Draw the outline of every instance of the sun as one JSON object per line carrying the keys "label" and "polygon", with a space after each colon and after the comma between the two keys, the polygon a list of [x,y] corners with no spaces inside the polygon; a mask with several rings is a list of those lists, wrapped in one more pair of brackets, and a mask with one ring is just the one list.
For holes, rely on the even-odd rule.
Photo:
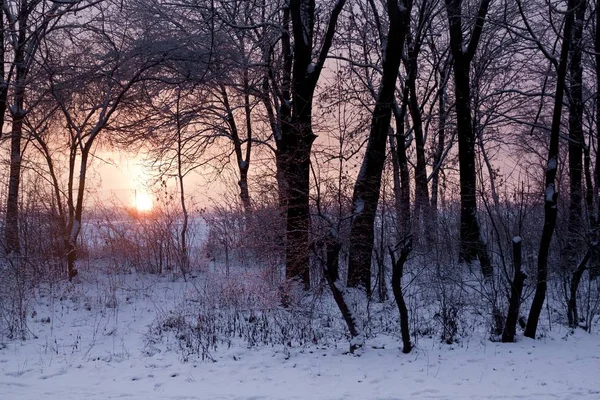
{"label": "sun", "polygon": [[148,193],[144,192],[136,192],[134,200],[134,205],[138,212],[148,212],[152,210],[153,206],[153,202],[152,198]]}

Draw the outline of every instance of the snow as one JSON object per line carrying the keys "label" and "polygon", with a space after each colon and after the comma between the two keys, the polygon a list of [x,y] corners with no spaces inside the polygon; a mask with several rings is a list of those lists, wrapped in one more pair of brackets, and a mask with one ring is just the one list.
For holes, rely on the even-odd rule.
{"label": "snow", "polygon": [[405,139],[405,148],[409,148],[413,140],[413,135],[412,130],[407,137]]}
{"label": "snow", "polygon": [[[363,334],[362,333],[357,336],[351,339],[350,344],[351,346],[356,347],[360,347],[364,346],[365,342],[365,339]],[[352,317],[354,321],[355,320],[356,322],[356,318]]]}
{"label": "snow", "polygon": [[[90,278],[83,273],[82,282],[73,285],[63,284],[40,290],[33,302],[36,314],[27,318],[30,329],[38,338],[20,342],[0,340],[0,389],[0,399],[95,400],[117,398],[148,400],[201,399],[512,399],[600,399],[600,335],[578,331],[573,334],[557,325],[542,339],[536,341],[521,337],[516,344],[493,343],[476,334],[457,345],[440,344],[436,338],[420,338],[414,351],[406,355],[401,353],[399,337],[380,336],[368,339],[359,356],[349,355],[347,341],[327,347],[313,345],[285,350],[277,346],[248,349],[242,346],[220,347],[213,355],[217,362],[190,361],[184,364],[175,352],[163,351],[150,352],[144,347],[147,328],[157,315],[172,309],[196,284],[192,281],[187,283],[154,276],[130,275]],[[107,307],[116,297],[117,303]]]}
{"label": "snow", "polygon": [[75,242],[80,231],[81,226],[80,225],[80,221],[75,219],[73,222],[73,225],[71,231],[70,238],[70,242],[73,243]]}
{"label": "snow", "polygon": [[545,193],[545,201],[548,202],[554,202],[555,190],[555,186],[554,184],[550,184],[548,185],[547,185]]}
{"label": "snow", "polygon": [[353,212],[356,216],[357,215],[363,212],[365,205],[365,203],[363,199],[361,198],[357,198],[354,203],[354,207]]}

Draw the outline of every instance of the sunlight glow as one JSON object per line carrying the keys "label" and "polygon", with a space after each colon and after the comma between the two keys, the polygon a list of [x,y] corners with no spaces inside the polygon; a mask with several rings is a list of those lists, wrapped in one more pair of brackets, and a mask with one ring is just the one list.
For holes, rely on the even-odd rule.
{"label": "sunlight glow", "polygon": [[136,209],[141,212],[147,212],[152,210],[153,206],[153,202],[152,198],[148,193],[144,192],[137,191],[135,195],[134,203]]}

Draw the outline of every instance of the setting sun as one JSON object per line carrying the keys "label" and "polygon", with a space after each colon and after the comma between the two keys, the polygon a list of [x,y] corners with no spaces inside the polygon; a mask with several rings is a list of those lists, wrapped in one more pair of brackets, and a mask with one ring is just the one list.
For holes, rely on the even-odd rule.
{"label": "setting sun", "polygon": [[137,192],[135,196],[134,203],[136,209],[141,212],[146,212],[151,210],[153,206],[153,203],[152,198],[148,193],[142,192]]}

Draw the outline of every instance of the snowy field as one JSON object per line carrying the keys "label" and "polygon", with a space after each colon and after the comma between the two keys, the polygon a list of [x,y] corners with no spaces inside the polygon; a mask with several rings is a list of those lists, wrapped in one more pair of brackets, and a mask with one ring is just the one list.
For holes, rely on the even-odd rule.
{"label": "snowy field", "polygon": [[494,343],[476,335],[453,345],[440,344],[438,339],[421,338],[413,352],[407,355],[400,353],[399,338],[380,336],[369,340],[365,349],[358,355],[347,355],[348,343],[341,340],[338,345],[298,347],[286,350],[277,346],[248,349],[240,345],[221,346],[212,355],[216,361],[190,360],[184,363],[175,351],[148,351],[147,340],[148,327],[157,317],[175,308],[194,287],[194,283],[174,282],[164,277],[127,275],[91,279],[83,274],[81,282],[73,286],[60,285],[40,289],[30,304],[29,327],[34,338],[20,342],[0,340],[0,400],[183,399],[600,399],[600,336],[579,331],[572,335],[564,327],[556,326],[540,340],[535,341],[520,337],[517,344]]}

